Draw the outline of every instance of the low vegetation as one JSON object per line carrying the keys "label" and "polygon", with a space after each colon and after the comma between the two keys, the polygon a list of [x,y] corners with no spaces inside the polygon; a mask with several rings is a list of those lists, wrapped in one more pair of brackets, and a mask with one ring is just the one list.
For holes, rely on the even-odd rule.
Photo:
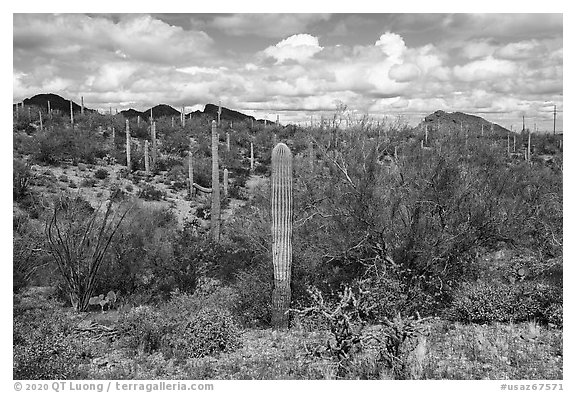
{"label": "low vegetation", "polygon": [[[144,173],[144,139],[149,137],[146,121],[132,125],[132,171],[126,169],[124,118],[90,113],[78,118],[73,131],[60,116],[44,117],[44,131],[17,122],[14,131],[13,205],[14,285],[14,379],[562,379],[563,356],[562,241],[562,152],[557,137],[533,134],[531,141],[539,153],[530,163],[507,152],[506,134],[466,135],[440,130],[430,132],[426,147],[421,142],[425,131],[400,124],[375,125],[365,119],[346,128],[278,126],[234,122],[234,128],[220,131],[220,170],[229,169],[229,197],[222,196],[222,228],[218,242],[210,236],[210,196],[188,185],[188,151],[192,151],[195,183],[204,188],[211,187],[210,135],[207,118],[192,119],[183,127],[161,119],[157,125],[159,155],[151,173]],[[293,249],[289,330],[271,330],[274,275],[271,255],[270,178],[273,135],[289,146],[293,156]],[[92,298],[111,293],[115,298],[104,306]],[[250,143],[254,144],[255,166],[250,168]],[[225,132],[230,132],[231,150],[227,150]],[[525,135],[517,135],[518,146],[525,142]]]}

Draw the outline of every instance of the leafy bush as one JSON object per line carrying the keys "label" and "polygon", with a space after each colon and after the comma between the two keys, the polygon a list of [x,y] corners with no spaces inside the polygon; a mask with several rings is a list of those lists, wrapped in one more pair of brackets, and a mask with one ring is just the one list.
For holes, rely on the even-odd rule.
{"label": "leafy bush", "polygon": [[[455,292],[452,307],[447,311],[451,319],[465,322],[482,323],[537,320],[547,322],[549,318],[556,319],[559,301],[561,306],[561,294],[558,289],[544,283],[531,282],[509,285],[497,281],[489,282],[480,281],[475,283],[467,283]],[[547,311],[550,313],[547,318]]]}
{"label": "leafy bush", "polygon": [[23,161],[14,159],[13,162],[13,195],[14,201],[20,201],[28,194],[30,181],[32,177],[32,174],[30,170],[30,166]]}
{"label": "leafy bush", "polygon": [[97,181],[95,180],[97,179],[87,178],[83,178],[80,183],[80,187],[90,188],[95,186]]}
{"label": "leafy bush", "polygon": [[238,299],[234,309],[235,314],[245,326],[256,327],[262,327],[270,325],[271,315],[272,283],[273,283],[272,268],[269,263],[262,263],[252,269],[238,272],[233,287],[238,295]]}
{"label": "leafy bush", "polygon": [[151,353],[158,350],[161,347],[162,341],[167,329],[165,317],[155,309],[149,306],[138,306],[123,314],[118,325],[118,330],[122,333],[123,341],[123,345],[131,349],[146,353]]}
{"label": "leafy bush", "polygon": [[164,199],[165,195],[163,191],[158,189],[151,185],[145,185],[140,191],[138,196],[143,199],[149,201],[159,201]]}
{"label": "leafy bush", "polygon": [[100,179],[102,180],[108,177],[109,174],[107,170],[103,168],[99,168],[94,174],[94,176],[96,179]]}
{"label": "leafy bush", "polygon": [[241,346],[240,335],[240,331],[228,310],[220,308],[203,308],[195,314],[190,314],[186,317],[178,320],[172,327],[171,332],[166,337],[166,339],[172,355],[180,359],[193,358],[197,358],[222,352],[230,352],[235,350]]}
{"label": "leafy bush", "polygon": [[14,359],[13,378],[21,380],[50,379],[72,379],[80,377],[78,367],[81,362],[79,356],[82,352],[81,343],[72,336],[72,326],[68,318],[59,307],[51,302],[47,302],[40,304],[35,304],[31,307],[14,303],[14,332],[13,341]]}

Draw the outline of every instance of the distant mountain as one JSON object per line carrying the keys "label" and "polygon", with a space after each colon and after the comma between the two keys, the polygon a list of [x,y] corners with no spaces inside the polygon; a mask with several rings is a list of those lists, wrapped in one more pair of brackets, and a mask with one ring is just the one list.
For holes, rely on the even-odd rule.
{"label": "distant mountain", "polygon": [[[147,121],[152,113],[154,119],[176,116],[180,117],[181,112],[166,104],[159,104],[143,112],[131,108],[129,109],[120,111],[119,114],[126,118],[135,118],[140,116],[142,120]],[[52,110],[59,110],[61,113],[69,115],[70,109],[70,101],[60,96],[51,93],[49,94],[39,94],[31,98],[24,99],[24,105],[31,105],[46,108],[49,100]],[[223,107],[221,109],[221,121],[226,121],[239,122],[253,120],[258,123],[264,123],[264,119],[256,119],[252,116]],[[198,110],[186,114],[186,118],[191,118],[205,116],[216,120],[218,116],[218,106],[210,103],[207,103],[203,111]],[[73,112],[80,112],[81,108],[79,104],[72,102]],[[85,108],[86,112],[97,112],[96,110]],[[271,120],[267,124],[275,124]]]}
{"label": "distant mountain", "polygon": [[469,129],[471,133],[481,134],[483,125],[485,135],[492,131],[492,126],[494,134],[505,136],[509,131],[509,130],[495,123],[492,123],[478,116],[457,112],[449,113],[439,110],[427,116],[421,124],[431,126],[432,130],[439,128],[451,132],[456,132],[463,128],[464,130]]}
{"label": "distant mountain", "polygon": [[[222,107],[220,119],[223,121],[236,121],[240,122],[248,120],[257,120],[252,116],[250,116],[237,111],[232,110],[224,107]],[[213,104],[208,103],[210,104],[206,104],[203,113],[205,115],[207,115],[215,119],[217,119],[218,110],[218,106]]]}
{"label": "distant mountain", "polygon": [[152,114],[153,119],[164,117],[180,116],[181,112],[168,105],[164,104],[159,104],[147,110],[143,113],[145,119],[149,119],[151,114]]}
{"label": "distant mountain", "polygon": [[[32,97],[24,99],[23,102],[25,106],[36,106],[47,110],[49,100],[50,106],[51,110],[57,110],[65,114],[70,114],[70,101],[58,95],[51,93],[47,94],[39,94]],[[73,101],[72,103],[73,110],[75,113],[81,111],[81,106]],[[95,110],[84,107],[86,112],[96,112]]]}

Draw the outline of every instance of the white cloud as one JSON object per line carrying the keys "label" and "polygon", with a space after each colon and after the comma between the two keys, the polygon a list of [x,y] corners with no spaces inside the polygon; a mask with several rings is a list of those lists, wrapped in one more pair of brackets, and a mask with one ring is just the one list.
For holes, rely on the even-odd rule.
{"label": "white cloud", "polygon": [[538,53],[538,52],[542,53],[542,48],[540,44],[535,40],[531,40],[529,41],[525,41],[510,43],[500,48],[496,51],[495,55],[500,58],[505,59],[515,60],[528,59],[535,57]]}
{"label": "white cloud", "polygon": [[466,42],[464,46],[460,51],[461,55],[468,59],[474,59],[483,58],[489,56],[493,54],[496,48],[495,46],[488,42],[483,40],[475,40],[477,41]]}
{"label": "white cloud", "polygon": [[420,74],[420,69],[415,65],[410,63],[402,64],[401,65],[397,64],[391,67],[388,73],[389,77],[394,80],[398,82],[409,82],[414,80],[418,78]]}
{"label": "white cloud", "polygon": [[295,60],[301,62],[306,60],[322,50],[322,48],[319,44],[318,38],[308,34],[298,34],[289,37],[270,47],[267,48],[262,52],[266,55],[275,58],[278,64],[286,60]]}
{"label": "white cloud", "polygon": [[484,59],[471,62],[461,66],[454,66],[454,74],[459,80],[469,82],[484,81],[513,75],[517,69],[516,65],[511,61],[495,59],[491,56]]}
{"label": "white cloud", "polygon": [[405,43],[403,39],[400,35],[390,32],[386,32],[376,41],[375,46],[379,47],[384,53],[394,59],[399,59],[404,53],[406,49]]}

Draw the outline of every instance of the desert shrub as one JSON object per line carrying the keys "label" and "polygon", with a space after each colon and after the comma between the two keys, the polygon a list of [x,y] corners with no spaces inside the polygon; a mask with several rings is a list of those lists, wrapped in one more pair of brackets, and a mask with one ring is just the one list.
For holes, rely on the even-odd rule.
{"label": "desert shrub", "polygon": [[143,206],[138,203],[127,217],[125,223],[119,228],[117,240],[111,242],[111,254],[106,263],[102,266],[102,270],[95,284],[95,290],[100,293],[104,293],[109,290],[119,291],[128,299],[130,304],[154,304],[163,302],[170,297],[171,292],[177,290],[187,293],[191,293],[195,290],[196,286],[198,264],[189,251],[189,247],[195,247],[193,243],[186,240],[182,231],[178,230],[175,217],[171,210],[167,208],[161,209]]}
{"label": "desert shrub", "polygon": [[528,282],[511,285],[496,281],[492,282],[481,281],[474,283],[465,283],[455,292],[453,301],[448,313],[449,317],[454,320],[477,323],[504,322],[512,321],[517,322],[532,320],[547,321],[546,310],[551,310],[550,317],[554,317],[554,309],[561,305],[561,292],[556,288],[546,284],[535,282]]}
{"label": "desert shrub", "polygon": [[92,178],[83,178],[80,183],[80,187],[90,188],[95,186],[97,182],[97,180]]}
{"label": "desert shrub", "polygon": [[118,324],[118,329],[122,334],[123,346],[144,353],[151,353],[158,350],[161,346],[162,341],[167,329],[165,317],[159,312],[150,306],[138,306],[123,314]]}
{"label": "desert shrub", "polygon": [[46,302],[40,305],[35,304],[31,307],[15,304],[14,309],[14,324],[13,343],[14,357],[13,378],[21,380],[52,379],[71,379],[80,377],[78,367],[81,362],[80,355],[82,350],[80,342],[72,336],[72,325],[66,314],[62,312],[60,308],[52,302]]}
{"label": "desert shrub", "polygon": [[264,327],[269,326],[271,318],[271,303],[273,286],[273,271],[270,263],[263,262],[249,270],[242,270],[236,274],[236,279],[232,286],[238,295],[238,299],[234,309],[234,313],[245,326],[256,327]]}
{"label": "desert shrub", "polygon": [[32,174],[30,170],[30,166],[23,161],[14,159],[13,162],[13,197],[14,201],[19,201],[23,199],[29,192],[29,187],[32,176]]}
{"label": "desert shrub", "polygon": [[146,186],[142,187],[139,193],[138,197],[143,199],[147,201],[159,201],[164,199],[165,195],[163,191],[158,189],[151,185],[144,185]]}
{"label": "desert shrub", "polygon": [[99,168],[94,174],[94,176],[96,179],[100,179],[102,180],[107,178],[109,174],[107,170],[103,168]]}
{"label": "desert shrub", "polygon": [[158,157],[158,158],[155,164],[155,170],[158,171],[169,171],[171,168],[176,167],[181,165],[181,160],[179,157],[169,156],[161,156],[163,157]]}
{"label": "desert shrub", "polygon": [[170,354],[180,359],[193,358],[197,358],[222,352],[230,352],[235,350],[241,346],[240,335],[240,331],[229,311],[221,308],[203,308],[194,314],[190,314],[184,318],[178,319],[176,323],[171,327],[171,332],[166,335],[166,340],[168,345]]}
{"label": "desert shrub", "polygon": [[25,215],[14,215],[13,246],[13,293],[18,292],[30,284],[36,276],[38,271],[48,264],[50,260],[45,248],[44,229],[42,225],[38,225]]}
{"label": "desert shrub", "polygon": [[549,324],[553,324],[557,327],[562,328],[563,326],[563,305],[560,303],[554,303],[549,306],[545,309],[543,314],[544,318]]}

